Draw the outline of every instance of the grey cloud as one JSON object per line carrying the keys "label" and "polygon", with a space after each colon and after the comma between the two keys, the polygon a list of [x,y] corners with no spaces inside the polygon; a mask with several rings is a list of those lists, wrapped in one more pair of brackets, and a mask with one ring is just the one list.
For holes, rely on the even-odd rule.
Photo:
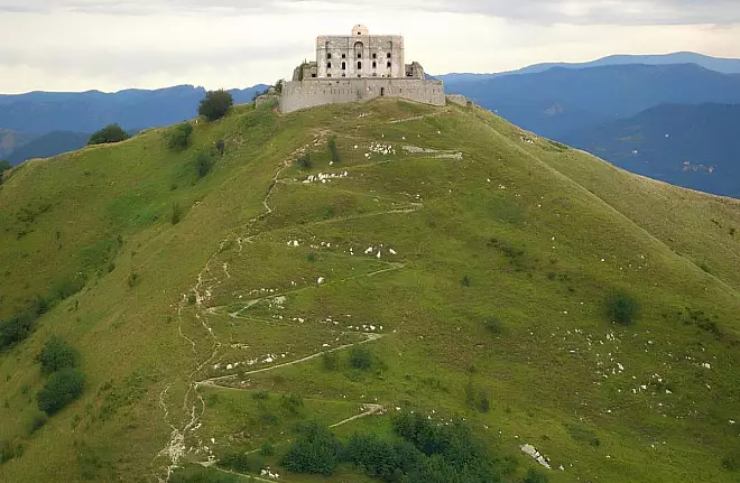
{"label": "grey cloud", "polygon": [[312,11],[317,13],[379,11],[415,11],[477,14],[510,19],[530,23],[548,24],[555,23],[624,25],[667,24],[727,24],[740,23],[740,0],[546,0],[409,0],[402,2],[392,0],[354,1],[284,0],[269,2],[246,0],[97,0],[0,0],[0,11],[31,11],[46,12],[61,10],[78,12],[138,15],[153,13],[187,14],[192,13],[213,15],[232,14],[237,15],[298,13],[304,11]]}

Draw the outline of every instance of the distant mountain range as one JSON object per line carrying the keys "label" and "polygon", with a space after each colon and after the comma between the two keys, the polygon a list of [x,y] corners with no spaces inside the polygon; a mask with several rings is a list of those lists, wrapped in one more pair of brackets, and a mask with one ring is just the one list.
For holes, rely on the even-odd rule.
{"label": "distant mountain range", "polygon": [[705,104],[697,105],[681,105],[667,104],[648,109],[635,116],[590,128],[564,136],[563,141],[586,150],[633,172],[669,182],[673,184],[740,198],[740,105]]}
{"label": "distant mountain range", "polygon": [[[0,95],[0,157],[15,163],[37,156],[49,156],[83,146],[91,133],[110,123],[119,123],[125,130],[135,131],[146,128],[167,125],[194,117],[199,103],[207,91],[202,87],[182,85],[155,90],[131,89],[112,93],[93,91],[75,93],[33,92],[16,95]],[[236,104],[250,102],[255,94],[265,89],[267,85],[257,85],[248,88],[230,90]]]}
{"label": "distant mountain range", "polygon": [[617,65],[629,65],[633,64],[656,65],[687,64],[694,64],[718,72],[728,74],[740,74],[740,59],[719,58],[691,52],[679,52],[675,53],[652,55],[614,55],[587,62],[577,63],[558,62],[537,64],[516,70],[499,73],[453,73],[434,76],[448,83],[476,80],[509,75],[540,73],[555,67],[575,69],[581,69]]}
{"label": "distant mountain range", "polygon": [[477,103],[496,112],[514,123],[541,135],[557,139],[577,130],[635,115],[643,110],[665,103],[695,104],[702,103],[740,103],[740,74],[723,74],[692,64],[660,65],[631,64],[576,69],[557,67],[538,73],[503,76],[478,80],[450,83],[446,86],[449,91],[466,95]]}

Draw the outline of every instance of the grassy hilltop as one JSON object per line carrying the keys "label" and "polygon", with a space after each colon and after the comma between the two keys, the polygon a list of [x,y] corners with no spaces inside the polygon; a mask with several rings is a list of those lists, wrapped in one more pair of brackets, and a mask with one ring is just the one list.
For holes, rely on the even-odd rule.
{"label": "grassy hilltop", "polygon": [[[398,441],[392,428],[397,414],[422,414],[431,425],[462,420],[504,481],[536,481],[536,473],[554,482],[586,481],[611,482],[738,481],[740,474],[740,368],[740,203],[666,185],[626,173],[583,153],[532,135],[477,107],[429,107],[389,99],[279,115],[269,107],[241,106],[221,121],[195,123],[189,146],[179,151],[167,147],[173,128],[150,130],[119,144],[95,146],[47,160],[33,160],[13,170],[0,187],[0,321],[33,311],[31,334],[0,352],[0,481],[182,481],[195,473],[226,481],[250,481],[235,474],[269,468],[287,482],[375,481],[356,465],[341,463],[329,477],[286,471],[281,459],[300,435],[296,424],[313,420],[345,442],[355,433]],[[78,351],[78,368],[85,380],[83,396],[44,421],[35,400],[48,378],[37,358],[45,343],[55,335]],[[519,449],[528,443],[549,459],[550,471]],[[218,461],[206,470],[198,464]]]}

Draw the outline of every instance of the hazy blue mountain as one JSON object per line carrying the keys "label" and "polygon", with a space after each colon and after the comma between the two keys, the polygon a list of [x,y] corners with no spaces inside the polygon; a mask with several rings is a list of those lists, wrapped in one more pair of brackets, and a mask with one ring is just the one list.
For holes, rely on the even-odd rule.
{"label": "hazy blue mountain", "polygon": [[706,103],[740,103],[740,74],[723,74],[691,64],[684,64],[653,66],[641,65],[620,65],[575,69],[556,67],[540,73],[512,75],[448,84],[447,91],[466,95],[477,103],[498,113],[518,125],[547,137],[559,139],[565,134],[596,125],[632,116],[648,108],[665,103],[695,104]]}
{"label": "hazy blue mountain", "polygon": [[11,153],[16,149],[32,139],[32,136],[28,135],[28,134],[6,129],[0,128],[0,160],[6,159],[10,153]]}
{"label": "hazy blue mountain", "polygon": [[85,133],[65,131],[54,131],[41,135],[22,145],[5,157],[13,164],[17,164],[31,158],[49,157],[64,152],[78,149],[86,145],[91,133]]}
{"label": "hazy blue mountain", "polygon": [[575,132],[563,137],[564,141],[593,153],[633,172],[679,185],[717,194],[740,197],[740,105],[707,104],[695,105],[666,104],[651,108],[632,117]]}
{"label": "hazy blue mountain", "polygon": [[[41,134],[61,130],[79,132],[92,132],[107,124],[116,122],[126,129],[137,128],[145,128],[169,124],[194,117],[199,102],[205,94],[205,88],[188,85],[182,85],[154,90],[130,89],[112,93],[93,91],[74,93],[35,92],[17,95],[0,95],[0,128],[36,134]],[[250,101],[254,94],[264,89],[265,85],[259,85],[244,89],[235,89],[231,91],[237,103]]]}
{"label": "hazy blue mountain", "polygon": [[576,63],[556,62],[535,64],[518,70],[496,73],[481,74],[477,73],[453,73],[435,76],[449,83],[466,82],[507,75],[540,73],[555,67],[578,69],[616,65],[642,64],[649,65],[695,64],[710,70],[727,74],[740,74],[740,59],[721,58],[690,52],[677,52],[668,54],[646,55],[612,55],[588,62]]}

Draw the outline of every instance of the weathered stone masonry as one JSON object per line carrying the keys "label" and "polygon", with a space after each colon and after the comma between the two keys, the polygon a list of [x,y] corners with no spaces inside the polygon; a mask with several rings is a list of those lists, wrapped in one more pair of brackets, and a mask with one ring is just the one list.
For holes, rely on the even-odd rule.
{"label": "weathered stone masonry", "polygon": [[281,112],[287,112],[327,104],[363,101],[381,97],[397,97],[428,104],[445,105],[444,84],[440,81],[425,80],[423,67],[417,61],[405,65],[403,36],[370,36],[366,27],[357,24],[349,36],[318,36],[316,46],[316,61],[303,63],[295,69],[292,81],[283,83],[279,101]]}

